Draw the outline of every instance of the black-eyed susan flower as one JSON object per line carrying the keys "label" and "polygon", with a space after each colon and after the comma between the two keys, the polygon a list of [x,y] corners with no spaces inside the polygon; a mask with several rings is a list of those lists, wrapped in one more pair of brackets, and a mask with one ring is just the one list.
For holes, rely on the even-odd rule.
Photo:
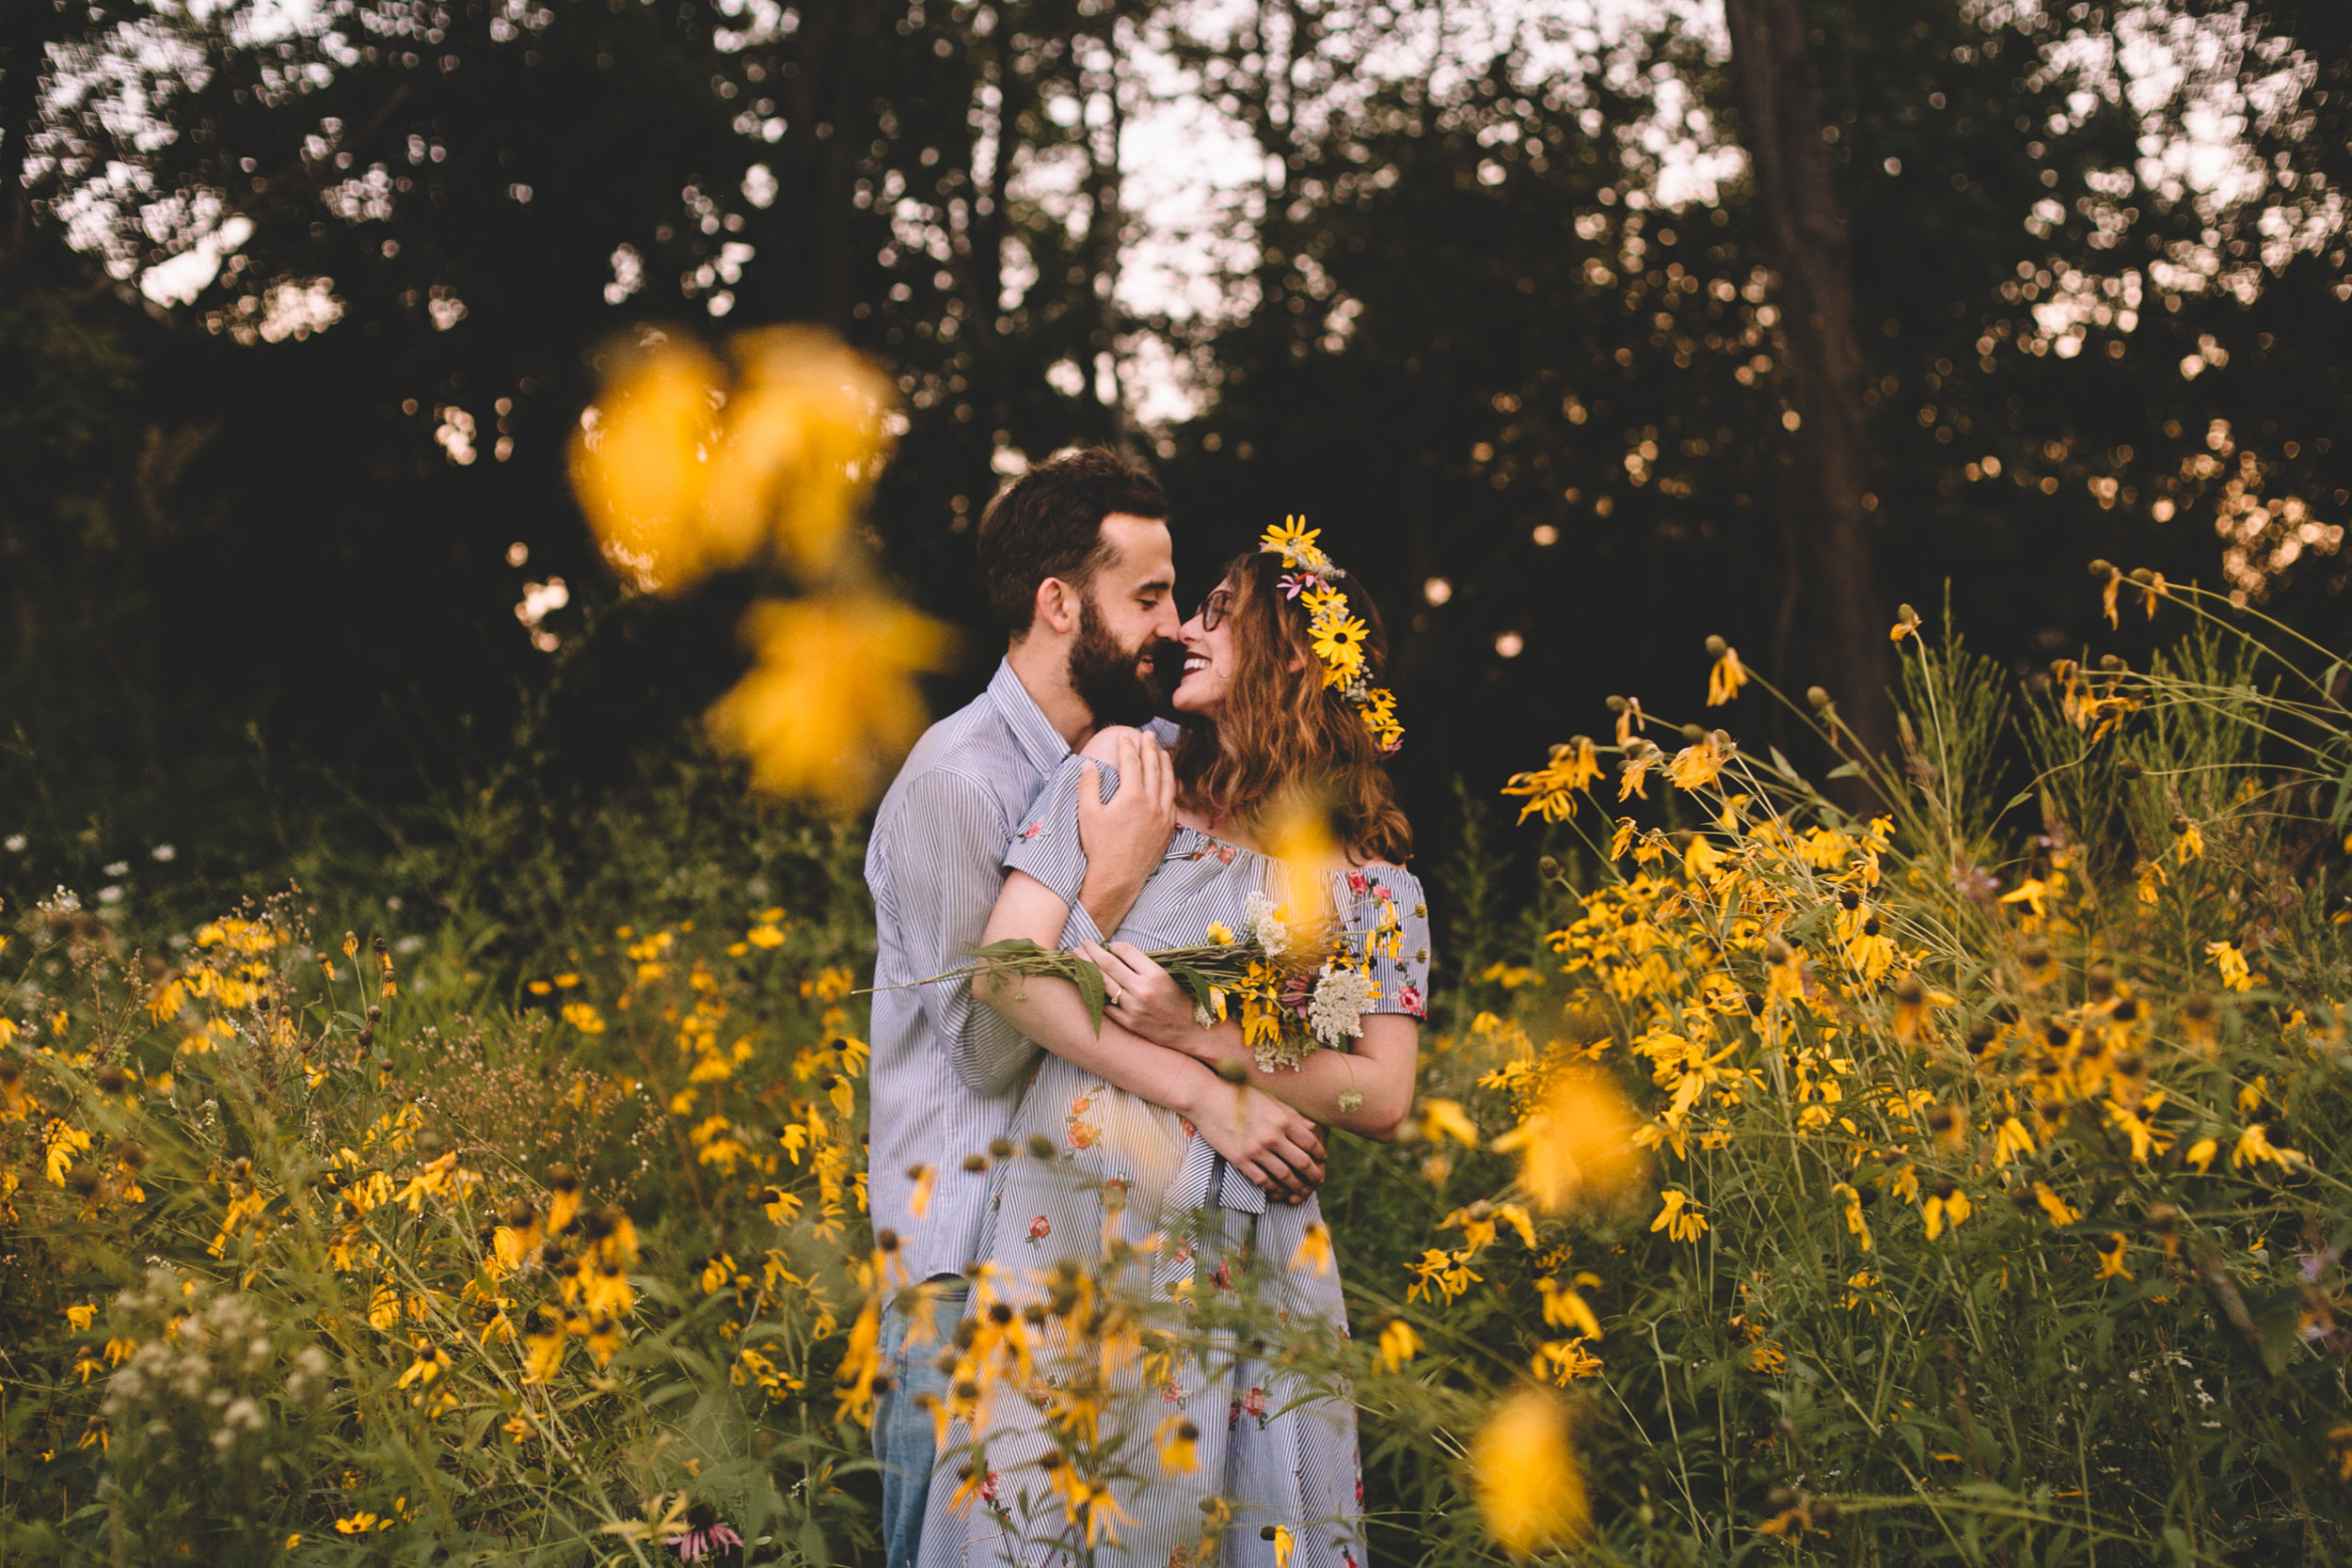
{"label": "black-eyed susan flower", "polygon": [[561,1316],[542,1307],[532,1319],[524,1336],[524,1383],[544,1383],[551,1381],[561,1365],[566,1342],[564,1323]]}
{"label": "black-eyed susan flower", "polygon": [[2125,1265],[2126,1248],[2124,1236],[2120,1232],[2109,1231],[2094,1238],[2094,1245],[2100,1259],[2095,1279],[2102,1280],[2119,1277],[2128,1281],[2137,1278]]}
{"label": "black-eyed susan flower", "polygon": [[1969,1218],[1973,1211],[1967,1194],[1947,1179],[1937,1183],[1923,1207],[1927,1239],[1936,1240],[1947,1227],[1955,1229]]}
{"label": "black-eyed susan flower", "polygon": [[1377,1357],[1384,1369],[1392,1373],[1398,1371],[1417,1355],[1423,1345],[1422,1339],[1411,1324],[1402,1318],[1392,1318],[1383,1328],[1377,1343]]}
{"label": "black-eyed susan flower", "polygon": [[1706,647],[1715,661],[1710,671],[1706,706],[1724,705],[1733,701],[1751,677],[1740,661],[1736,650],[1720,637],[1708,637]]}
{"label": "black-eyed susan flower", "polygon": [[1688,1193],[1670,1188],[1661,1191],[1661,1210],[1647,1227],[1651,1232],[1665,1231],[1673,1242],[1696,1243],[1709,1227],[1703,1210]]}
{"label": "black-eyed susan flower", "polygon": [[1155,1444],[1162,1467],[1171,1474],[1189,1474],[1198,1467],[1197,1446],[1200,1435],[1199,1427],[1187,1417],[1178,1412],[1161,1422],[1155,1435]]}

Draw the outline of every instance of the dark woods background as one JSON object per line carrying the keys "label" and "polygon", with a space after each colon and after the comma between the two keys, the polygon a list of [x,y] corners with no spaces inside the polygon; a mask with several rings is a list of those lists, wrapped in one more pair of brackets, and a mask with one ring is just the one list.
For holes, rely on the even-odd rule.
{"label": "dark woods background", "polygon": [[[2149,634],[2098,626],[2091,556],[2227,586],[2340,643],[2346,564],[2328,531],[2352,515],[2342,353],[2352,290],[2337,207],[2352,180],[2352,16],[2339,4],[1960,5],[1951,0],[1728,0],[1724,32],[1664,10],[1595,39],[1532,5],[1518,34],[1427,68],[1436,5],[1263,4],[1234,33],[1186,38],[1184,10],[1130,0],[767,4],[767,0],[331,0],[287,13],[230,4],[198,21],[127,0],[5,0],[0,64],[0,892],[19,901],[125,859],[204,900],[328,844],[356,856],[462,831],[546,840],[678,767],[680,735],[736,672],[737,583],[679,606],[624,600],[594,557],[564,481],[564,450],[607,343],[645,321],[713,332],[788,319],[827,323],[899,372],[910,424],[870,519],[908,594],[973,631],[941,710],[978,686],[993,658],[970,545],[1000,450],[1116,441],[1151,459],[1178,499],[1185,597],[1266,522],[1300,511],[1384,597],[1409,737],[1400,773],[1427,852],[1456,839],[1455,775],[1480,799],[1628,690],[1674,722],[1699,718],[1709,632],[1786,690],[1820,682],[1877,734],[1894,606],[1950,604],[1972,643],[2027,673],[2089,643],[2139,657]],[[1207,321],[1126,320],[1113,289],[1141,232],[1113,148],[1141,88],[1124,47],[1158,28],[1265,153],[1265,182],[1231,220],[1232,309]],[[1170,430],[1139,430],[1095,366],[1147,333],[1169,342],[1206,392],[1205,412]],[[232,214],[252,233],[192,301],[161,309],[125,281]],[[2221,193],[2144,174],[2203,104],[2219,106],[2236,173]],[[1711,204],[1654,198],[1667,140],[1749,154]],[[2137,40],[2169,44],[2188,69],[2125,101],[2111,62]],[[1795,736],[1755,692],[1721,720],[1750,745]],[[553,576],[570,591],[534,642],[516,606]],[[338,304],[331,325],[303,326],[304,296]]]}

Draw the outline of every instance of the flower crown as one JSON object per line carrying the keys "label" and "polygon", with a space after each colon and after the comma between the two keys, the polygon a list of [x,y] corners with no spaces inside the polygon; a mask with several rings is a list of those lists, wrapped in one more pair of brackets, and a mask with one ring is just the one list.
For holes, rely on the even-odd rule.
{"label": "flower crown", "polygon": [[1365,622],[1350,613],[1345,593],[1330,580],[1343,572],[1314,544],[1321,531],[1307,531],[1304,517],[1287,516],[1282,526],[1267,528],[1259,546],[1262,553],[1279,554],[1287,572],[1278,585],[1286,598],[1299,600],[1308,611],[1313,650],[1325,668],[1324,687],[1338,689],[1343,700],[1357,712],[1385,755],[1400,749],[1405,731],[1396,717],[1394,693],[1388,689],[1372,687],[1367,679],[1363,641],[1370,632]]}

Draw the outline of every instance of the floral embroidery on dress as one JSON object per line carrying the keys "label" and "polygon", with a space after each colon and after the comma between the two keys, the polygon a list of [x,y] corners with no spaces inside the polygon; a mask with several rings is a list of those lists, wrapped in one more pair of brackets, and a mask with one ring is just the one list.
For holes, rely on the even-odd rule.
{"label": "floral embroidery on dress", "polygon": [[1023,842],[1034,841],[1046,836],[1048,832],[1046,824],[1043,820],[1039,820],[1023,827],[1018,832],[1015,837]]}
{"label": "floral embroidery on dress", "polygon": [[1401,1011],[1418,1018],[1426,1017],[1425,1005],[1417,987],[1407,982],[1401,987],[1398,997]]}
{"label": "floral embroidery on dress", "polygon": [[1241,1403],[1241,1409],[1255,1418],[1259,1430],[1263,1431],[1268,1424],[1266,1392],[1263,1387],[1252,1386],[1245,1400]]}
{"label": "floral embroidery on dress", "polygon": [[1099,1142],[1102,1134],[1100,1127],[1084,1119],[1093,1107],[1094,1097],[1104,1092],[1104,1086],[1097,1085],[1073,1098],[1066,1119],[1066,1142],[1071,1148],[1080,1150],[1090,1148]]}
{"label": "floral embroidery on dress", "polygon": [[1027,1235],[1028,1244],[1033,1247],[1051,1234],[1052,1227],[1049,1217],[1042,1213],[1036,1214],[1030,1223]]}

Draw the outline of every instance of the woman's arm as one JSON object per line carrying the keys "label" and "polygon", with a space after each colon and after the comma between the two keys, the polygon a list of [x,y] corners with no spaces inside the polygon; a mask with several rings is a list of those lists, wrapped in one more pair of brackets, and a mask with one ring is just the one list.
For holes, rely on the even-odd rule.
{"label": "woman's arm", "polygon": [[[1002,976],[974,981],[974,993],[1030,1039],[1086,1072],[1191,1120],[1205,1139],[1257,1185],[1298,1201],[1324,1179],[1324,1147],[1313,1126],[1305,1117],[1247,1085],[1228,1085],[1205,1063],[1139,1037],[1106,1020],[1098,1035],[1075,985],[1056,977]],[[1010,872],[982,938],[984,943],[1023,936],[1049,949],[1057,944],[1068,916],[1068,903],[1040,880],[1018,869]]]}
{"label": "woman's arm", "polygon": [[[1089,943],[1083,952],[1104,968],[1107,984],[1123,998],[1115,1011],[1118,1020],[1147,1039],[1229,1071],[1232,1063],[1248,1074],[1245,1080],[1314,1120],[1386,1143],[1409,1111],[1418,1066],[1419,1020],[1403,1013],[1368,1013],[1359,1020],[1363,1032],[1349,1053],[1314,1050],[1295,1069],[1259,1069],[1236,1022],[1203,1029],[1195,1021],[1191,997],[1138,947],[1120,943]],[[1353,1111],[1341,1109],[1341,1099],[1352,1090],[1363,1098]]]}

